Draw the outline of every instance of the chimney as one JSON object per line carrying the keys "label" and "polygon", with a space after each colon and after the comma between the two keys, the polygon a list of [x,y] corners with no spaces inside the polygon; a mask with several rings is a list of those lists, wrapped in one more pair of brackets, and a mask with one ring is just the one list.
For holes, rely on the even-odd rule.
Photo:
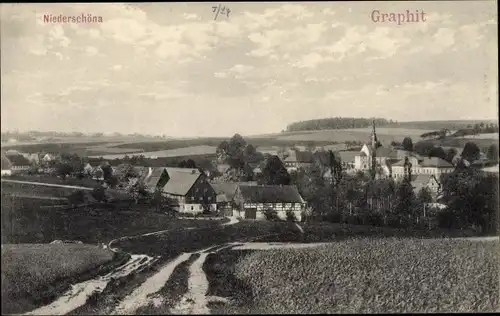
{"label": "chimney", "polygon": [[193,169],[192,172],[192,174],[196,174],[196,169]]}

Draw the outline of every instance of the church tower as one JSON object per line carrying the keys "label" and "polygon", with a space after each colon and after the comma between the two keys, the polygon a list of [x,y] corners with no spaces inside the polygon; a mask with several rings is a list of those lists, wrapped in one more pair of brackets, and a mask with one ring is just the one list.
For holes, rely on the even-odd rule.
{"label": "church tower", "polygon": [[375,124],[375,120],[373,120],[372,123],[371,145],[371,160],[370,165],[371,177],[373,181],[375,179],[376,171],[376,152],[378,140],[377,139]]}

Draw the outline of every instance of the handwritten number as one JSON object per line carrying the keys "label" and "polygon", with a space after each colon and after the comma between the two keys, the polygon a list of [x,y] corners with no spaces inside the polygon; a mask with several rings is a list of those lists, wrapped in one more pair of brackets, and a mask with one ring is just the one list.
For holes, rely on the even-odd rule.
{"label": "handwritten number", "polygon": [[218,6],[214,6],[212,7],[213,11],[214,14],[215,12],[214,20],[217,20],[217,17],[220,15],[218,14],[227,15],[225,16],[229,17],[230,9],[225,7],[226,6],[222,6],[222,11],[221,9],[221,5],[219,4]]}

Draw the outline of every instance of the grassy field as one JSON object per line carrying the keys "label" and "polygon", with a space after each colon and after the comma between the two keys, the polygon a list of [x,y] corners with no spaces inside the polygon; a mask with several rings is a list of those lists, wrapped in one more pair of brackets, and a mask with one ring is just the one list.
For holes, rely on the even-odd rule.
{"label": "grassy field", "polygon": [[70,244],[51,245],[47,244],[2,244],[1,254],[2,258],[2,313],[15,313],[36,308],[44,300],[49,299],[65,290],[73,280],[84,276],[88,277],[99,267],[104,264],[110,264],[113,258],[117,259],[111,251],[90,245]]}
{"label": "grassy field", "polygon": [[102,153],[97,154],[94,156],[90,156],[90,158],[98,158],[102,156],[105,159],[111,159],[122,158],[126,155],[143,155],[147,158],[156,157],[171,157],[188,156],[192,155],[194,156],[207,155],[211,155],[216,153],[216,146],[199,145],[199,146],[184,147],[180,148],[165,150],[142,152],[143,151],[138,152],[128,151],[124,150],[121,154],[108,154],[102,155]]}
{"label": "grassy field", "polygon": [[428,142],[438,146],[446,147],[450,147],[463,148],[467,142],[472,142],[476,144],[481,149],[487,148],[493,144],[498,144],[498,139],[490,138],[476,138],[472,139],[460,137],[461,138],[454,138],[449,137],[439,140],[425,140],[422,142]]}
{"label": "grassy field", "polygon": [[224,306],[212,306],[212,311],[219,313],[392,313],[423,312],[489,312],[497,310],[499,296],[498,268],[499,250],[498,243],[487,243],[466,241],[419,239],[369,239],[349,240],[311,249],[286,249],[259,251],[240,251],[224,250],[210,257],[204,264],[210,284],[209,294],[233,298],[233,304]]}
{"label": "grassy field", "polygon": [[211,227],[219,225],[215,221],[207,220],[181,220],[172,218],[164,214],[151,211],[148,206],[121,204],[105,206],[92,206],[75,209],[53,209],[44,207],[46,201],[34,199],[15,197],[2,193],[2,243],[47,243],[57,239],[66,240],[77,240],[88,243],[108,242],[115,238],[159,230],[197,226],[202,227]]}

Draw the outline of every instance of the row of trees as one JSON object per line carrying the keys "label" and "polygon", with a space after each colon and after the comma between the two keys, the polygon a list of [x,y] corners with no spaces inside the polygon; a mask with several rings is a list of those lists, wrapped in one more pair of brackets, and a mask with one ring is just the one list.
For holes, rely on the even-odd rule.
{"label": "row of trees", "polygon": [[436,221],[440,227],[461,229],[475,227],[486,233],[495,231],[497,223],[498,201],[498,176],[486,176],[475,169],[469,168],[459,168],[454,172],[443,176],[441,189],[443,196],[444,203],[448,206],[447,210],[441,211],[428,207],[428,203],[432,202],[433,198],[431,192],[425,187],[416,193],[411,182],[406,179],[402,181],[395,181],[391,178],[371,180],[369,176],[361,172],[354,175],[335,172],[333,178],[326,180],[323,176],[327,168],[314,165],[290,174],[290,184],[295,184],[304,198],[312,208],[311,216],[336,222],[345,221],[358,224],[384,225],[400,227],[428,227],[432,221]]}
{"label": "row of trees", "polygon": [[364,128],[372,126],[373,119],[375,123],[378,126],[396,123],[394,121],[381,118],[360,118],[340,117],[336,117],[332,118],[319,119],[296,122],[290,124],[286,127],[286,131],[290,132],[301,131],[332,129]]}

